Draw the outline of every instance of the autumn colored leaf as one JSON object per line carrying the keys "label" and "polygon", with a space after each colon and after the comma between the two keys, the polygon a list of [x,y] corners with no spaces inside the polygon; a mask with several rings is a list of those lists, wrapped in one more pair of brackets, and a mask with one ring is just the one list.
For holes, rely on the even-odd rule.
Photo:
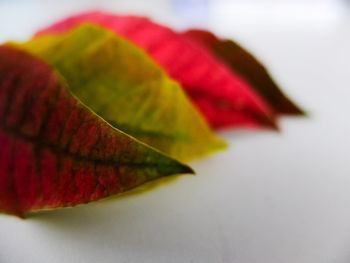
{"label": "autumn colored leaf", "polygon": [[[10,46],[0,46],[0,186],[0,211],[24,217],[28,213],[37,210],[71,206],[86,203],[129,190],[148,181],[171,174],[192,173],[190,168],[166,156],[112,127],[71,95],[62,80],[47,64],[27,53]],[[124,110],[118,105],[114,105],[117,109]]]}
{"label": "autumn colored leaf", "polygon": [[179,81],[193,101],[201,111],[211,125],[216,128],[241,126],[252,127],[265,126],[275,128],[275,119],[272,111],[264,101],[250,86],[246,81],[232,71],[214,55],[202,46],[167,27],[157,24],[146,18],[134,16],[128,16],[114,15],[101,12],[91,12],[74,16],[57,23],[39,32],[38,35],[53,33],[62,33],[84,22],[92,22],[105,27],[129,39],[147,51],[158,63],[164,67],[170,76]]}
{"label": "autumn colored leaf", "polygon": [[225,143],[216,137],[201,115],[191,102],[178,84],[167,76],[167,75],[144,51],[128,41],[110,31],[98,26],[90,24],[85,24],[64,34],[37,37],[22,46],[28,50],[38,55],[51,64],[64,76],[71,90],[78,98],[112,125],[148,144],[178,159],[185,161],[200,157],[224,147]]}
{"label": "autumn colored leaf", "polygon": [[238,73],[249,82],[269,104],[273,108],[275,112],[282,114],[303,115],[303,111],[284,94],[275,83],[266,69],[255,57],[242,47],[233,41],[226,39],[220,39],[211,32],[203,30],[192,29],[183,33],[184,36],[193,41],[200,44],[207,49],[215,54],[220,59],[230,66],[233,71]]}

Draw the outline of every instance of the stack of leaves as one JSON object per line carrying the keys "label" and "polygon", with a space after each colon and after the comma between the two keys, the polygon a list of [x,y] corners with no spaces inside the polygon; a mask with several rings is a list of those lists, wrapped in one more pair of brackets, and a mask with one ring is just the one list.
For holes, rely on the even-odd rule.
{"label": "stack of leaves", "polygon": [[72,17],[40,31],[34,38],[24,43],[9,43],[0,47],[0,211],[22,217],[31,212],[86,203],[126,191],[152,180],[173,174],[192,173],[192,169],[182,163],[199,158],[223,148],[227,145],[214,134],[211,128],[236,127],[276,127],[276,117],[280,114],[302,114],[301,110],[290,101],[278,88],[262,65],[244,49],[231,41],[221,40],[209,32],[196,30],[179,33],[141,17],[112,15],[99,12],[92,12]]}

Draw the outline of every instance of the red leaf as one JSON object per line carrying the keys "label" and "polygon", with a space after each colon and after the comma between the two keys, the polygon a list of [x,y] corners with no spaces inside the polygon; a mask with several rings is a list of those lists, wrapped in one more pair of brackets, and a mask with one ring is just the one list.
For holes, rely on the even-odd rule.
{"label": "red leaf", "polygon": [[176,173],[186,173],[191,172],[190,168],[154,150],[113,128],[83,105],[69,93],[55,72],[42,61],[24,52],[8,46],[0,46],[0,203],[0,211],[21,216],[31,211],[47,208],[70,206],[93,201],[114,194],[122,192],[159,177]]}
{"label": "red leaf", "polygon": [[231,40],[224,39],[220,39],[210,32],[202,30],[192,29],[194,30],[189,30],[183,33],[184,36],[193,41],[205,47],[208,51],[212,52],[220,59],[228,65],[233,71],[238,73],[250,83],[255,89],[270,105],[276,113],[285,114],[290,114],[301,115],[305,113],[295,104],[291,100],[286,97],[273,80],[268,72],[262,64],[252,55],[246,50]]}
{"label": "red leaf", "polygon": [[264,126],[275,127],[274,117],[269,107],[249,86],[244,80],[230,70],[225,64],[221,62],[213,55],[200,45],[175,32],[171,29],[155,23],[146,18],[133,16],[122,16],[114,15],[98,12],[91,12],[71,17],[55,24],[39,32],[38,34],[63,32],[83,22],[92,22],[108,28],[115,32],[128,38],[143,48],[160,64],[161,64],[172,77],[180,82],[194,102],[199,108],[212,126],[217,128],[231,126],[246,126],[255,127]]}

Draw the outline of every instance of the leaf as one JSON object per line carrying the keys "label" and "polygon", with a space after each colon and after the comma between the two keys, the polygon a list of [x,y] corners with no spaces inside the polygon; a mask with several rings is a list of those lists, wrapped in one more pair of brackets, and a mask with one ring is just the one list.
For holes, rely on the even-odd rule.
{"label": "leaf", "polygon": [[220,39],[210,32],[202,30],[192,29],[183,33],[184,36],[193,41],[200,44],[209,51],[214,53],[217,57],[227,64],[233,71],[238,73],[250,83],[255,89],[269,104],[273,108],[275,112],[282,114],[302,115],[305,113],[283,93],[275,83],[266,69],[257,59],[241,46],[231,40],[224,39]]}
{"label": "leaf", "polygon": [[9,46],[0,46],[0,192],[0,211],[19,216],[23,216],[30,212],[45,209],[72,206],[97,200],[115,194],[123,192],[154,179],[172,174],[187,173],[193,173],[190,168],[162,154],[109,125],[70,94],[61,79],[50,67],[40,60],[24,52]]}
{"label": "leaf", "polygon": [[276,128],[274,117],[272,112],[268,105],[258,96],[244,80],[234,73],[223,63],[201,46],[168,28],[155,23],[143,17],[114,15],[101,12],[90,12],[70,17],[47,28],[39,32],[37,35],[41,35],[51,33],[62,33],[84,22],[92,22],[110,29],[116,33],[126,37],[147,51],[158,63],[164,67],[171,77],[179,81],[193,101],[201,111],[211,125],[216,128],[242,126],[256,127],[263,126]]}
{"label": "leaf", "polygon": [[85,24],[65,34],[38,37],[24,44],[24,48],[38,55],[54,66],[66,79],[72,92],[81,100],[112,125],[148,144],[174,157],[185,161],[200,157],[224,147],[225,143],[215,136],[199,112],[192,104],[178,84],[169,78],[165,72],[142,50],[123,38],[116,35],[112,32],[92,24]]}

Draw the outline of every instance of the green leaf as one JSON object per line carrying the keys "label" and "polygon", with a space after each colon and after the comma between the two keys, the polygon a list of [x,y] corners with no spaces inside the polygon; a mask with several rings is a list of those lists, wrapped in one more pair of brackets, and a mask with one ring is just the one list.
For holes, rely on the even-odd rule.
{"label": "green leaf", "polygon": [[70,93],[60,77],[52,68],[38,58],[27,53],[10,46],[0,46],[0,208],[0,212],[23,216],[30,212],[45,209],[72,206],[97,200],[116,194],[124,192],[147,182],[167,175],[193,172],[189,167],[149,147],[111,126],[79,101]]}
{"label": "green leaf", "polygon": [[68,83],[71,90],[76,96],[113,126],[118,128],[146,143],[174,157],[185,161],[200,157],[224,147],[225,143],[214,135],[203,118],[186,96],[177,82],[169,78],[163,69],[159,66],[142,50],[127,40],[103,28],[90,24],[84,24],[64,34],[37,37],[26,43],[22,47],[38,55],[54,66],[64,77]]}

